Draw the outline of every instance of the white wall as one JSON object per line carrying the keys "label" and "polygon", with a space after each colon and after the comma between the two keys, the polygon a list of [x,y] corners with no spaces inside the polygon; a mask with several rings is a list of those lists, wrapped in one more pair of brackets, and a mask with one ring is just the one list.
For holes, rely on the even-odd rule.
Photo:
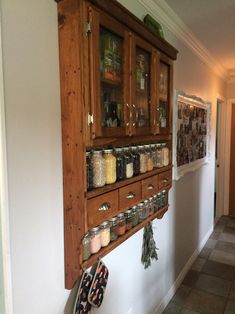
{"label": "white wall", "polygon": [[[64,288],[63,252],[62,169],[61,154],[61,136],[58,53],[56,4],[52,1],[44,0],[2,0],[3,42],[6,107],[7,140],[9,176],[11,256],[12,265],[14,314],[63,314],[69,293]],[[140,262],[142,241],[142,231],[139,232],[103,259],[111,272],[106,295],[102,307],[94,312],[98,314],[126,314],[131,307],[134,314],[150,314],[159,304],[168,291],[181,270],[213,224],[213,201],[214,163],[213,159],[214,149],[216,97],[218,93],[225,96],[225,87],[204,64],[165,30],[167,37],[179,50],[179,56],[175,66],[175,87],[188,93],[197,95],[213,103],[211,148],[212,156],[210,164],[174,183],[170,196],[171,207],[163,219],[154,224],[157,245],[159,249],[159,261],[154,263],[150,269],[144,270]],[[139,18],[146,12],[135,0],[130,1],[122,0],[121,2],[134,12]],[[69,303],[66,307],[66,314],[70,311]]]}

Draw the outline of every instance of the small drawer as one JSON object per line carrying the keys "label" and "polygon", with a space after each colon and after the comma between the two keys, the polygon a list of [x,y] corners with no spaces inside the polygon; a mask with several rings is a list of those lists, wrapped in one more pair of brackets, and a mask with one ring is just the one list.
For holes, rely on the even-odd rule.
{"label": "small drawer", "polygon": [[161,190],[165,188],[170,188],[172,184],[172,171],[170,170],[165,172],[164,172],[160,174],[159,175],[159,190]]}
{"label": "small drawer", "polygon": [[119,207],[121,211],[127,210],[128,209],[134,205],[141,201],[141,182],[138,182],[134,183],[119,189]]}
{"label": "small drawer", "polygon": [[115,216],[118,212],[118,190],[113,191],[93,198],[88,200],[87,203],[88,227],[90,229],[96,226],[105,221]]}
{"label": "small drawer", "polygon": [[153,176],[151,177],[141,181],[142,187],[142,198],[145,199],[146,199],[158,193],[158,176]]}

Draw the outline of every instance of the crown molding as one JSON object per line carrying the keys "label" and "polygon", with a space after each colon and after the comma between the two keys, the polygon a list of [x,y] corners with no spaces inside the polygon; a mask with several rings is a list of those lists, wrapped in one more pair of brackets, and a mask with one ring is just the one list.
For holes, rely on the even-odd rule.
{"label": "crown molding", "polygon": [[227,71],[213,56],[197,38],[194,34],[189,28],[179,17],[164,0],[137,0],[156,20],[163,25],[190,49],[196,55],[206,64],[221,78],[225,81],[228,81]]}

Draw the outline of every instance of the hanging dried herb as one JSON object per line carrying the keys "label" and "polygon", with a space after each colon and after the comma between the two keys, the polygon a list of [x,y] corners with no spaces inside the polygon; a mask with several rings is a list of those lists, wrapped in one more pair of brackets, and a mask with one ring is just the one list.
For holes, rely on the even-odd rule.
{"label": "hanging dried herb", "polygon": [[150,221],[144,228],[143,241],[142,250],[142,254],[141,261],[144,266],[145,270],[146,269],[151,266],[151,263],[153,259],[158,260],[157,250],[155,242],[153,235],[152,223]]}

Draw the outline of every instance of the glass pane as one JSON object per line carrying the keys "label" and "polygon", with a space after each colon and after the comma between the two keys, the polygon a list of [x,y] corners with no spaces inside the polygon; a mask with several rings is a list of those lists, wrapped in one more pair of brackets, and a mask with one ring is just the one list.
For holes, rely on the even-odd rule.
{"label": "glass pane", "polygon": [[151,55],[144,50],[137,47],[136,52],[136,102],[135,107],[136,105],[136,127],[148,127],[150,124],[150,65]]}
{"label": "glass pane", "polygon": [[112,128],[117,127],[123,126],[123,74],[122,68],[123,66],[122,62],[123,50],[123,39],[111,32],[101,27],[100,32],[100,44],[101,58],[100,62],[101,66],[101,97],[102,127]]}
{"label": "glass pane", "polygon": [[168,126],[169,112],[169,69],[170,71],[169,65],[165,64],[161,62],[160,64],[160,68],[159,87],[159,124],[160,128],[165,128]]}

